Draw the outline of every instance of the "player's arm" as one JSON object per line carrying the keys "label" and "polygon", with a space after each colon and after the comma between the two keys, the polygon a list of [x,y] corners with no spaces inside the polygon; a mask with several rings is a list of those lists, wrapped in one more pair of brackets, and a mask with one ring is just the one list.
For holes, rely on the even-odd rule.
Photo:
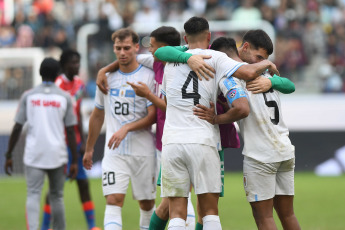
{"label": "player's arm", "polygon": [[99,108],[95,107],[90,117],[89,124],[89,129],[85,152],[83,159],[83,166],[87,169],[91,169],[93,162],[92,160],[94,149],[95,144],[99,136],[102,126],[104,122],[104,110]]}
{"label": "player's arm", "polygon": [[295,91],[295,87],[294,83],[290,80],[286,78],[280,77],[274,74],[272,78],[259,77],[252,81],[247,82],[247,86],[246,86],[248,90],[253,92],[254,94],[267,92],[270,88],[272,88],[284,94],[289,94],[294,92]]}
{"label": "player's arm", "polygon": [[235,78],[241,79],[245,81],[248,81],[253,80],[259,76],[264,72],[267,70],[277,75],[279,75],[279,72],[276,67],[275,64],[268,60],[263,60],[263,61],[256,63],[252,64],[242,65],[233,73],[232,72],[232,76],[237,77]]}
{"label": "player's arm", "polygon": [[6,159],[5,166],[5,171],[7,175],[11,175],[11,174],[13,170],[12,153],[15,146],[19,139],[22,129],[23,125],[18,123],[15,123],[15,125],[13,127],[10,137],[8,145],[9,146],[8,149],[5,154]]}
{"label": "player's arm", "polygon": [[162,99],[154,94],[152,92],[149,88],[145,83],[139,81],[138,84],[130,83],[132,82],[127,82],[133,89],[138,96],[143,97],[150,101],[157,107],[164,111],[166,110],[166,104],[163,99]]}
{"label": "player's arm", "polygon": [[119,64],[117,60],[113,62],[104,67],[101,68],[98,72],[96,80],[96,83],[99,89],[105,94],[107,94],[109,88],[106,73],[109,72],[114,72],[119,69]]}
{"label": "player's arm", "polygon": [[155,106],[151,105],[152,106],[147,107],[147,110],[148,114],[143,118],[134,122],[124,125],[115,133],[113,135],[110,139],[108,143],[108,147],[111,149],[112,148],[114,149],[118,147],[123,139],[125,138],[128,133],[129,132],[144,129],[149,127],[156,122],[156,110]]}
{"label": "player's arm", "polygon": [[166,62],[172,62],[187,63],[192,70],[196,73],[200,81],[201,80],[203,76],[206,80],[209,80],[209,77],[213,78],[214,76],[215,70],[210,66],[204,62],[204,59],[207,59],[212,57],[209,55],[193,55],[189,53],[185,53],[186,49],[185,46],[179,46],[175,47],[169,46],[163,46],[165,47],[158,48],[155,53],[155,56],[159,59]]}
{"label": "player's arm", "polygon": [[78,168],[77,159],[78,158],[77,151],[76,139],[75,136],[74,125],[66,127],[66,134],[68,147],[70,148],[72,155],[72,159],[68,177],[71,178],[71,181],[76,178],[78,172]]}

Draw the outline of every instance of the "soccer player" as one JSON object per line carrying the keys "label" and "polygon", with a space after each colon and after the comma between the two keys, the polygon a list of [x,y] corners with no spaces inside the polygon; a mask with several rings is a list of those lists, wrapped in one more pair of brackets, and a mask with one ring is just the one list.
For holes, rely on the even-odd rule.
{"label": "soccer player", "polygon": [[39,220],[40,198],[45,176],[47,173],[49,181],[49,199],[51,206],[52,216],[53,220],[52,224],[53,228],[61,230],[65,229],[65,218],[63,198],[63,190],[65,179],[65,165],[68,161],[68,157],[65,139],[65,129],[66,127],[67,142],[72,154],[72,158],[69,172],[69,176],[72,180],[76,177],[78,169],[77,160],[76,143],[74,131],[74,125],[78,124],[74,114],[70,95],[58,88],[54,83],[60,69],[59,64],[55,59],[47,58],[41,63],[40,72],[43,82],[38,86],[24,93],[20,100],[18,110],[15,119],[15,124],[10,137],[8,150],[6,156],[5,170],[8,175],[11,175],[12,167],[12,152],[19,138],[24,124],[28,122],[28,129],[24,153],[24,158],[25,174],[27,185],[26,215],[27,225],[28,229],[38,229],[39,225]]}
{"label": "soccer player", "polygon": [[123,205],[126,192],[130,179],[132,184],[133,198],[139,201],[140,211],[140,229],[148,229],[151,216],[154,210],[154,201],[156,193],[155,178],[156,167],[155,164],[155,152],[153,136],[150,130],[151,125],[155,122],[155,107],[146,98],[136,96],[131,86],[125,82],[136,83],[140,81],[146,84],[153,93],[154,89],[154,72],[136,62],[136,54],[139,48],[139,38],[137,34],[129,28],[118,30],[112,34],[114,52],[119,62],[119,70],[113,73],[108,73],[109,92],[106,96],[97,87],[95,101],[95,107],[90,118],[89,127],[89,133],[87,141],[86,149],[83,160],[83,164],[86,169],[91,169],[94,145],[98,137],[105,118],[107,123],[106,132],[106,144],[102,164],[103,184],[102,182],[103,192],[106,199],[106,206],[104,220],[104,230],[117,229],[122,229],[122,224],[121,209]]}
{"label": "soccer player", "polygon": [[[85,86],[82,80],[78,76],[80,65],[80,54],[76,51],[69,49],[63,51],[60,57],[60,65],[62,69],[62,74],[56,78],[55,84],[63,90],[69,93],[72,99],[73,109],[79,123],[74,128],[77,142],[78,164],[78,174],[76,178],[80,198],[88,226],[88,229],[95,229],[94,206],[91,197],[88,179],[85,171],[83,168],[82,160],[85,148],[81,110],[82,97]],[[44,208],[44,213],[42,223],[42,230],[46,230],[49,229],[50,221],[50,207],[48,201]],[[70,168],[71,157],[71,152],[68,148],[69,160],[67,170]]]}
{"label": "soccer player", "polygon": [[[207,50],[210,39],[210,34],[207,19],[193,17],[184,24],[186,34],[185,39],[191,49],[186,52],[212,55],[211,59],[206,60],[216,71],[215,79],[211,81],[199,81],[197,76],[187,65],[178,63],[167,63],[165,69],[162,92],[166,95],[167,107],[166,120],[163,135],[162,164],[162,191],[163,197],[169,197],[170,216],[169,229],[185,229],[185,221],[187,212],[187,200],[190,183],[194,186],[198,199],[205,229],[221,229],[217,206],[219,194],[221,190],[220,163],[218,152],[220,142],[218,126],[209,125],[204,122],[200,122],[197,117],[193,115],[193,107],[198,104],[208,105],[210,100],[215,103],[217,97],[218,85],[223,76],[234,75],[245,77],[249,79],[257,77],[259,73],[267,69],[276,70],[274,65],[268,61],[264,61],[255,65],[246,65],[244,69],[242,64],[228,58],[225,54],[215,51]],[[241,103],[238,110],[229,110],[225,115],[225,119],[234,121],[245,117],[247,113],[245,103]],[[237,96],[239,101],[244,96],[239,88]]]}
{"label": "soccer player", "polygon": [[[155,92],[153,95],[147,85],[142,82],[137,82],[140,84],[129,83],[135,91],[136,95],[144,97],[153,103],[157,107],[156,112],[156,145],[158,166],[160,170],[160,162],[162,146],[162,141],[161,141],[165,119],[166,104],[160,91],[161,89],[163,77],[165,62],[162,62],[153,56],[154,52],[160,47],[167,46],[175,46],[180,45],[181,39],[179,32],[174,27],[162,26],[151,32],[150,37],[150,46],[149,50],[152,54],[141,54],[137,56],[137,61],[147,67],[153,69],[155,76]],[[164,230],[169,218],[169,206],[167,198],[163,198],[161,202],[152,215],[149,228],[151,230]],[[118,69],[118,61],[116,61],[100,70],[97,79],[99,87],[102,92],[107,93],[107,80],[104,73],[113,72]],[[190,230],[194,229],[195,225],[195,214],[191,200],[189,195],[188,202],[188,210],[187,225]],[[160,177],[159,175],[157,183],[160,187]]]}
{"label": "soccer player", "polygon": [[[271,88],[267,92],[255,94],[248,90],[246,91],[251,111],[248,117],[239,121],[239,125],[244,142],[244,147],[243,151],[244,159],[243,165],[244,187],[246,193],[247,199],[250,203],[258,229],[277,229],[273,216],[273,207],[276,211],[284,229],[300,229],[298,221],[294,213],[293,207],[294,189],[294,172],[295,158],[294,153],[295,149],[288,136],[289,132],[282,118],[281,106],[278,92]],[[260,30],[256,31],[248,31],[243,40],[249,43],[255,40],[255,44],[261,51],[261,55],[264,59],[268,58],[272,44],[267,34]],[[208,108],[204,106],[199,106],[195,114],[212,124],[217,123],[218,116],[214,116],[214,110]],[[232,58],[236,60],[241,61],[236,50],[235,41],[231,48],[226,47],[226,53]],[[249,63],[257,61],[256,57],[246,53],[240,57]],[[236,83],[246,88],[246,82],[241,80],[235,79]],[[230,100],[234,89],[229,86],[227,95]],[[266,73],[262,76],[266,78],[271,78],[270,74]]]}

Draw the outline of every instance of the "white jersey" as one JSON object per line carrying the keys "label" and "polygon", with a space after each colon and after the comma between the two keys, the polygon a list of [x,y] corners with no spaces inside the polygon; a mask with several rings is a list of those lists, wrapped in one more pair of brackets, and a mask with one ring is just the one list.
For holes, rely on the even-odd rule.
{"label": "white jersey", "polygon": [[166,118],[162,141],[164,145],[172,143],[197,143],[212,146],[220,149],[220,141],[218,125],[213,125],[201,119],[194,115],[192,110],[195,105],[200,104],[209,107],[211,100],[215,105],[217,99],[220,81],[223,77],[232,75],[239,67],[246,63],[240,63],[227,57],[224,53],[212,50],[193,49],[186,52],[196,54],[210,55],[213,57],[204,61],[216,70],[215,79],[199,81],[197,75],[191,70],[187,64],[177,63],[167,63],[165,67],[163,82],[162,93],[167,97],[167,103]]}
{"label": "white jersey", "polygon": [[28,166],[45,169],[52,169],[60,167],[68,162],[68,157],[65,136],[65,127],[73,126],[77,124],[77,119],[73,112],[73,108],[70,95],[57,87],[54,83],[42,83],[42,84],[24,93],[20,101],[17,113],[15,118],[15,122],[23,125],[26,121],[28,125],[28,131],[26,137],[26,141],[24,153],[24,164]]}
{"label": "white jersey", "polygon": [[136,84],[140,81],[146,84],[153,93],[154,89],[154,75],[153,71],[139,64],[139,67],[134,71],[130,73],[124,73],[119,70],[113,73],[107,74],[108,84],[110,89],[108,94],[104,95],[98,88],[96,89],[95,104],[97,108],[105,110],[106,130],[106,142],[104,154],[119,154],[124,155],[147,156],[154,155],[155,151],[154,140],[153,135],[150,128],[129,132],[118,147],[114,150],[108,148],[107,144],[112,135],[120,129],[123,125],[137,121],[147,116],[147,107],[153,104],[145,98],[137,96],[131,86],[126,83],[128,81]]}
{"label": "white jersey", "polygon": [[[246,90],[248,100],[250,108],[249,116],[239,121],[238,121],[242,137],[243,137],[244,141],[243,155],[264,163],[270,163],[288,160],[295,157],[294,156],[295,149],[289,138],[289,131],[283,120],[280,100],[279,96],[279,92],[271,88],[267,93],[254,94],[250,91]],[[243,88],[246,89],[246,83],[245,81],[234,78],[235,82]],[[267,78],[272,77],[267,73],[262,75]]]}

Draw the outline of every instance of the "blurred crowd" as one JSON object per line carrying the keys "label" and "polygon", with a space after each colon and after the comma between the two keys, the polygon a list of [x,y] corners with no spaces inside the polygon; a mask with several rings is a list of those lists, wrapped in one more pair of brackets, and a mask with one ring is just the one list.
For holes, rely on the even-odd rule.
{"label": "blurred crowd", "polygon": [[[203,0],[13,0],[13,19],[9,20],[5,13],[6,3],[11,1],[0,0],[0,47],[41,47],[47,50],[58,48],[62,50],[68,47],[76,48],[76,36],[80,27],[88,23],[97,23],[100,29],[97,34],[90,37],[88,46],[89,76],[91,82],[99,67],[111,61],[114,57],[109,47],[111,34],[114,30],[128,26],[135,22],[153,23],[158,21],[165,22],[183,22],[194,15],[203,16],[210,20],[235,20],[241,23],[263,19],[271,23],[276,31],[275,54],[275,63],[283,76],[291,78],[296,84],[308,82],[319,82],[317,91],[326,92],[345,92],[345,0]],[[21,78],[12,73],[26,73],[25,69],[21,71],[17,69],[3,70],[0,65],[0,84],[7,89],[7,85],[15,86],[15,80]],[[0,98],[5,98],[4,93],[0,94]]]}

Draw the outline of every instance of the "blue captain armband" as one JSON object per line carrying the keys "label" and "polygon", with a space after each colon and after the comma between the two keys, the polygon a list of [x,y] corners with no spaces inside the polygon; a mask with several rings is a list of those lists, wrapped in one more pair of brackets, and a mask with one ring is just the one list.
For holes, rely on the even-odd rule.
{"label": "blue captain armband", "polygon": [[241,88],[235,88],[231,89],[227,94],[226,97],[230,105],[231,104],[235,101],[235,100],[240,98],[247,97],[245,91]]}

